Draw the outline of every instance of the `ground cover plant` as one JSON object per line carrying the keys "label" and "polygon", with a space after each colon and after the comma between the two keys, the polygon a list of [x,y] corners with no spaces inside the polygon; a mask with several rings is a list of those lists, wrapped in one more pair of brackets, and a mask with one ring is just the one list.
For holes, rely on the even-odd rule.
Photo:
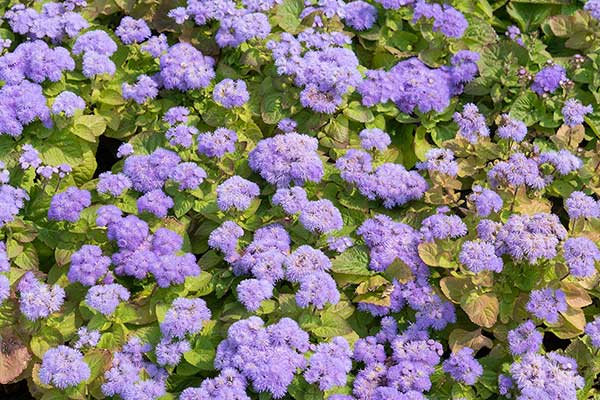
{"label": "ground cover plant", "polygon": [[3,2],[0,32],[0,389],[1,398],[163,400],[240,400],[595,399],[600,398],[600,248],[600,35],[600,1],[550,0],[525,1],[321,0],[102,0]]}

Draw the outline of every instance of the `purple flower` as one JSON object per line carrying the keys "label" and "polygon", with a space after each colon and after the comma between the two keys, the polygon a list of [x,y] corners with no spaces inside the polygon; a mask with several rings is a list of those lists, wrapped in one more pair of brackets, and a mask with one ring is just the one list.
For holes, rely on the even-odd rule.
{"label": "purple flower", "polygon": [[249,100],[249,95],[245,81],[241,80],[224,79],[215,86],[213,92],[213,100],[217,103],[228,109],[241,106]]}
{"label": "purple flower", "polygon": [[73,186],[63,192],[54,195],[51,201],[48,213],[48,219],[58,221],[67,221],[73,223],[79,220],[81,211],[85,208],[91,206],[91,195],[89,191],[85,190],[81,190]]}
{"label": "purple flower", "polygon": [[321,343],[317,345],[314,354],[310,357],[308,367],[304,373],[305,380],[310,383],[318,383],[321,390],[325,391],[337,386],[342,386],[346,384],[348,374],[352,367],[351,355],[352,355],[348,342],[342,337],[334,337],[330,343]]}
{"label": "purple flower", "polygon": [[157,345],[155,349],[155,353],[157,358],[157,364],[163,366],[167,365],[171,366],[175,366],[179,364],[181,360],[182,354],[191,350],[190,344],[187,340],[180,341],[176,341],[172,342],[168,340],[163,339]]}
{"label": "purple flower", "polygon": [[172,208],[174,205],[173,199],[167,195],[162,191],[162,190],[158,189],[146,193],[137,200],[137,204],[138,212],[141,213],[145,211],[149,212],[160,218],[164,218],[168,215],[168,210]]}
{"label": "purple flower", "polygon": [[527,320],[516,328],[509,331],[508,334],[508,341],[511,353],[515,356],[530,353],[537,353],[541,347],[543,336],[536,328],[535,324],[531,320]]}
{"label": "purple flower", "polygon": [[377,128],[371,129],[363,129],[359,134],[361,141],[361,147],[366,150],[376,150],[382,152],[386,150],[391,143],[391,139],[387,133]]}
{"label": "purple flower", "polygon": [[179,43],[172,46],[168,49],[167,53],[162,55],[160,59],[160,75],[166,89],[177,89],[184,91],[203,88],[207,87],[215,76],[214,67],[215,62],[212,58],[205,56],[191,45],[187,43]]}
{"label": "purple flower", "polygon": [[123,167],[123,171],[132,181],[134,189],[141,192],[147,192],[161,188],[172,172],[181,161],[180,157],[176,153],[162,148],[159,148],[148,156],[135,155],[131,156],[126,159]]}
{"label": "purple flower", "polygon": [[292,282],[298,282],[309,275],[316,273],[327,271],[331,268],[331,262],[327,256],[321,251],[313,248],[307,245],[303,245],[299,247],[285,259],[286,272],[285,273],[286,279]]}
{"label": "purple flower", "polygon": [[305,204],[298,219],[304,228],[314,233],[325,234],[342,229],[344,225],[340,211],[336,208],[330,200],[325,199],[314,201],[310,201]]}
{"label": "purple flower", "polygon": [[233,15],[228,18],[222,18],[219,29],[215,35],[215,39],[220,48],[229,47],[236,47],[246,41],[254,38],[265,39],[270,32],[271,28],[268,18],[264,13],[232,13]]}
{"label": "purple flower", "polygon": [[449,359],[443,362],[443,370],[451,375],[454,380],[469,385],[474,385],[477,380],[483,373],[483,369],[480,363],[473,356],[474,353],[472,349],[467,347],[463,347],[451,355]]}
{"label": "purple flower", "polygon": [[149,270],[154,276],[159,287],[164,288],[168,287],[174,284],[176,285],[183,284],[187,276],[196,276],[200,274],[200,268],[197,263],[194,255],[190,253],[186,253],[182,255],[175,255],[175,254],[160,256],[159,262],[150,264],[149,266]]}
{"label": "purple flower", "polygon": [[521,121],[510,118],[507,114],[502,115],[503,124],[498,128],[497,133],[500,138],[507,139],[511,139],[516,142],[520,142],[524,139],[527,134],[527,126]]}
{"label": "purple flower", "polygon": [[151,250],[157,255],[167,255],[175,253],[180,250],[183,244],[183,238],[177,233],[169,229],[164,228],[160,228],[152,235],[151,244]]}
{"label": "purple flower", "polygon": [[198,132],[197,128],[180,124],[181,125],[174,126],[168,129],[164,136],[169,140],[169,143],[173,146],[181,146],[185,148],[190,148],[193,143],[193,138]]}
{"label": "purple flower", "polygon": [[475,206],[478,216],[483,217],[488,217],[492,212],[496,213],[501,210],[503,205],[503,201],[501,197],[495,192],[489,189],[485,189],[478,185],[474,185],[472,188],[473,192],[468,198]]}
{"label": "purple flower", "polygon": [[24,201],[29,199],[29,197],[23,189],[13,187],[7,184],[2,184],[0,187],[0,227],[9,222],[13,221],[16,216],[24,205]]}
{"label": "purple flower", "polygon": [[238,139],[236,134],[234,131],[224,128],[218,128],[212,133],[203,133],[198,136],[198,152],[207,156],[208,157],[216,157],[221,158],[227,153],[231,153],[235,151],[235,144]]}
{"label": "purple flower", "polygon": [[166,36],[163,33],[158,36],[152,36],[141,46],[141,50],[148,53],[156,58],[160,57],[162,54],[168,50],[168,44]]}
{"label": "purple flower", "polygon": [[532,215],[522,215],[514,214],[510,216],[505,224],[498,230],[495,243],[498,255],[507,254],[517,261],[526,260],[531,264],[535,264],[540,260],[546,259],[550,260],[557,256],[557,252],[556,247],[560,241],[565,239],[567,235],[567,231],[561,224],[557,216],[553,214],[541,213]]}
{"label": "purple flower", "polygon": [[273,295],[273,285],[270,281],[263,279],[247,279],[240,282],[237,287],[237,293],[238,299],[248,311],[256,311],[260,306],[263,300],[270,299]]}
{"label": "purple flower", "polygon": [[89,379],[91,372],[88,364],[84,361],[83,354],[79,351],[63,345],[47,350],[44,354],[39,371],[39,378],[41,382],[47,385],[51,384],[60,389],[65,389],[76,385]]}
{"label": "purple flower", "polygon": [[575,127],[583,123],[585,115],[586,115],[594,111],[591,105],[584,106],[581,102],[576,99],[571,98],[566,101],[562,109],[562,113],[565,124],[570,127]]}
{"label": "purple flower", "polygon": [[2,109],[2,113],[0,113],[0,135],[5,134],[15,137],[20,136],[24,127],[38,119],[49,129],[52,125],[52,121],[50,117],[50,110],[47,105],[47,101],[40,85],[24,80],[17,84],[13,85],[4,85],[0,90],[0,109]]}
{"label": "purple flower", "polygon": [[71,255],[71,266],[67,276],[71,282],[79,282],[86,286],[93,286],[96,282],[99,279],[107,273],[111,261],[109,257],[103,255],[100,247],[93,245],[84,245],[78,250]]}
{"label": "purple flower", "polygon": [[109,240],[115,240],[121,250],[135,250],[146,240],[149,230],[147,223],[133,215],[132,214],[108,224],[107,236]]}
{"label": "purple flower", "polygon": [[427,161],[417,164],[417,169],[425,169],[430,172],[437,172],[441,174],[456,177],[458,170],[458,165],[455,159],[454,153],[448,149],[435,148],[428,151],[425,155]]}
{"label": "purple flower", "polygon": [[461,38],[468,27],[468,22],[462,13],[447,4],[443,4],[441,12],[434,16],[433,30],[438,31],[450,38]]}
{"label": "purple flower", "polygon": [[341,237],[328,237],[327,240],[329,250],[338,252],[339,253],[343,253],[349,248],[353,246],[354,242],[352,238],[345,236]]}
{"label": "purple flower", "polygon": [[101,206],[97,211],[97,217],[96,222],[97,226],[104,227],[120,220],[122,215],[122,211],[118,207],[111,205]]}
{"label": "purple flower", "polygon": [[412,200],[420,199],[424,194],[428,187],[427,182],[415,171],[408,171],[400,164],[386,163],[379,166],[371,176],[367,180],[361,181],[358,187],[359,191],[369,199],[379,198],[383,200],[384,207],[389,208],[402,205]]}
{"label": "purple flower", "polygon": [[534,290],[530,293],[529,301],[526,306],[527,311],[534,315],[536,317],[551,323],[558,323],[558,316],[559,312],[565,312],[567,309],[566,297],[563,291],[559,289],[545,288],[546,289]]}
{"label": "purple flower", "polygon": [[499,273],[503,270],[503,260],[495,254],[495,248],[493,244],[482,241],[467,241],[463,243],[459,256],[459,261],[468,268],[471,272],[476,273],[487,270]]}
{"label": "purple flower", "polygon": [[115,74],[116,70],[116,66],[112,60],[107,56],[94,52],[90,51],[85,53],[83,57],[83,74],[88,78],[92,78],[98,75],[107,74],[111,76]]}
{"label": "purple flower", "polygon": [[588,0],[584,6],[584,10],[588,12],[594,19],[599,20],[600,20],[600,0]]}
{"label": "purple flower", "polygon": [[531,90],[540,95],[544,95],[552,93],[567,81],[566,72],[562,66],[554,64],[544,68],[537,73],[531,86]]}
{"label": "purple flower", "polygon": [[130,294],[126,288],[119,284],[107,284],[101,285],[92,286],[88,291],[85,298],[85,302],[93,309],[104,315],[108,315],[112,314],[119,304],[123,301],[129,300]]}
{"label": "purple flower", "polygon": [[21,313],[28,319],[32,321],[42,318],[46,318],[53,313],[59,311],[64,301],[65,295],[64,289],[57,285],[52,286],[39,282],[35,277],[32,272],[26,272],[17,285],[17,290],[19,293],[19,304]]}
{"label": "purple flower", "polygon": [[168,16],[173,19],[174,19],[176,23],[180,25],[184,23],[189,17],[189,16],[185,7],[177,7],[173,9],[172,9],[168,12]]}
{"label": "purple flower", "polygon": [[120,158],[126,157],[133,154],[134,150],[132,145],[128,143],[122,143],[119,147],[117,151],[117,157]]}
{"label": "purple flower", "polygon": [[9,272],[10,270],[10,262],[6,249],[6,245],[4,241],[0,241],[0,272]]}
{"label": "purple flower", "polygon": [[447,215],[439,210],[438,212],[426,218],[422,222],[420,231],[424,236],[425,240],[429,241],[438,240],[453,239],[467,235],[467,227],[458,215]]}
{"label": "purple flower", "polygon": [[135,43],[139,43],[145,40],[151,36],[151,32],[144,20],[140,19],[137,20],[129,16],[126,16],[121,19],[119,26],[116,28],[115,33],[121,40],[125,44],[127,45]]}
{"label": "purple flower", "polygon": [[103,194],[108,194],[114,197],[118,197],[122,194],[132,186],[132,182],[125,174],[121,173],[114,174],[108,171],[100,174],[98,183],[96,187],[97,192]]}
{"label": "purple flower", "polygon": [[236,175],[228,179],[218,186],[216,190],[217,198],[217,205],[222,211],[226,211],[232,208],[234,208],[239,211],[243,211],[249,208],[253,199],[258,196],[259,196],[260,192],[258,185],[241,177]]}
{"label": "purple flower", "polygon": [[550,164],[555,167],[556,171],[559,175],[566,175],[570,173],[578,170],[583,167],[583,163],[581,159],[573,154],[568,150],[563,149],[558,151],[551,151],[545,152],[540,154],[539,159],[540,164],[546,163]]}
{"label": "purple flower", "polygon": [[345,23],[352,28],[358,31],[368,30],[374,25],[377,19],[377,9],[370,4],[361,0],[356,0],[345,4],[344,11],[345,14],[344,19]]}
{"label": "purple flower", "polygon": [[100,338],[100,332],[97,330],[93,330],[89,331],[87,327],[82,327],[77,330],[78,339],[74,345],[74,349],[79,349],[83,347],[94,347],[97,345]]}
{"label": "purple flower", "polygon": [[574,191],[565,201],[565,207],[570,219],[587,218],[600,218],[600,204],[590,196],[580,191]]}
{"label": "purple flower", "polygon": [[24,144],[22,147],[22,152],[19,161],[21,168],[25,170],[29,168],[37,168],[42,162],[39,156],[39,152],[30,144]]}
{"label": "purple flower", "polygon": [[248,159],[250,167],[257,172],[268,182],[279,187],[286,187],[293,183],[301,185],[307,181],[318,182],[322,179],[324,172],[322,162],[317,153],[318,143],[316,139],[308,136],[292,132],[278,135],[259,141],[257,145],[249,154]]}
{"label": "purple flower", "polygon": [[222,252],[226,256],[236,255],[238,239],[244,235],[243,229],[233,221],[226,221],[221,225],[210,233],[208,241],[208,245],[212,248],[217,249]]}
{"label": "purple flower", "polygon": [[340,299],[340,295],[337,289],[336,282],[329,274],[322,272],[315,272],[315,273],[302,276],[300,279],[300,286],[296,294],[296,302],[300,307],[304,308],[311,305],[320,310],[327,304],[337,304]]}
{"label": "purple flower", "polygon": [[185,163],[180,163],[173,171],[170,177],[172,179],[179,184],[179,190],[193,189],[197,189],[207,176],[205,170],[200,167],[195,163],[191,162],[187,162]]}
{"label": "purple flower", "polygon": [[55,114],[59,114],[62,112],[68,117],[72,117],[77,110],[81,110],[85,109],[86,105],[84,100],[79,96],[72,92],[68,91],[63,91],[56,97],[52,106],[52,112]]}
{"label": "purple flower", "polygon": [[199,298],[192,299],[184,298],[176,298],[165,315],[164,319],[160,325],[160,329],[163,337],[170,339],[184,339],[186,335],[192,335],[200,332],[204,323],[211,319],[211,312],[207,307],[205,301]]}
{"label": "purple flower", "polygon": [[158,94],[159,86],[155,80],[148,76],[144,74],[139,75],[135,84],[123,83],[122,86],[122,95],[124,99],[133,99],[137,104],[142,104],[149,100],[154,99]]}
{"label": "purple flower", "polygon": [[116,44],[105,31],[99,30],[93,30],[85,33],[78,37],[72,48],[73,54],[89,53],[89,52],[105,56],[110,56],[118,49]]}
{"label": "purple flower", "polygon": [[600,260],[600,251],[594,242],[585,237],[579,237],[575,238],[568,238],[563,244],[563,252],[564,258],[571,274],[572,275],[579,278],[585,278],[594,275],[596,271],[595,263]]}
{"label": "purple flower", "polygon": [[474,104],[468,103],[464,105],[462,113],[456,112],[454,113],[453,118],[459,127],[458,135],[462,136],[472,144],[477,144],[479,137],[489,137],[490,132],[485,120],[484,116],[480,113],[478,107]]}
{"label": "purple flower", "polygon": [[279,188],[273,196],[272,201],[274,205],[278,205],[282,207],[286,214],[292,215],[302,211],[302,210],[308,202],[306,191],[302,187],[297,186],[290,188]]}
{"label": "purple flower", "polygon": [[359,187],[367,187],[371,184],[370,175],[372,171],[372,158],[370,154],[361,150],[350,149],[341,157],[336,160],[336,168],[340,171],[340,175],[342,179],[350,183],[358,185]]}
{"label": "purple flower", "polygon": [[506,161],[502,161],[493,166],[488,172],[488,179],[492,187],[499,187],[503,185],[507,185],[512,187],[516,187],[525,185],[534,190],[538,190],[542,189],[546,186],[546,182],[541,175],[536,161],[528,158],[522,153],[515,153]]}
{"label": "purple flower", "polygon": [[516,26],[512,25],[507,28],[505,34],[509,39],[514,41],[521,46],[525,46],[521,37],[521,33],[520,29]]}
{"label": "purple flower", "polygon": [[163,117],[163,121],[164,121],[170,125],[175,125],[178,123],[183,123],[183,124],[187,123],[189,114],[190,113],[188,108],[181,106],[175,106],[177,107],[172,107],[165,113]]}
{"label": "purple flower", "polygon": [[593,347],[600,348],[600,316],[596,316],[593,321],[587,323],[584,330],[586,335],[588,336]]}
{"label": "purple flower", "polygon": [[277,128],[283,132],[286,133],[293,132],[296,130],[297,126],[297,122],[290,118],[284,118],[278,122]]}

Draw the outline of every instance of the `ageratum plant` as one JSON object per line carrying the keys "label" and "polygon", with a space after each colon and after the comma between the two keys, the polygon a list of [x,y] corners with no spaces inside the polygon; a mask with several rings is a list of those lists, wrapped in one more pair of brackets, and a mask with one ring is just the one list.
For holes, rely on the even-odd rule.
{"label": "ageratum plant", "polygon": [[299,400],[598,399],[600,366],[600,95],[600,1],[330,0],[66,1],[1,2],[0,51],[0,397],[51,400],[117,399],[124,400]]}

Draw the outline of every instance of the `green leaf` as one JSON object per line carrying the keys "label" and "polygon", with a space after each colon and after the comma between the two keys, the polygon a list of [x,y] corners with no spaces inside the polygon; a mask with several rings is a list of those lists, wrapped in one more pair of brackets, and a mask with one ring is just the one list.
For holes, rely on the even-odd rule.
{"label": "green leaf", "polygon": [[368,248],[365,246],[357,245],[359,246],[354,246],[332,260],[332,272],[339,273],[356,275],[367,276],[372,275],[372,272],[368,268],[369,259]]}
{"label": "green leaf", "polygon": [[109,368],[112,357],[110,352],[105,350],[94,349],[89,351],[85,354],[84,359],[90,368],[91,373],[90,377],[87,381],[88,383],[92,381],[101,375]]}
{"label": "green leaf", "polygon": [[454,255],[451,251],[445,249],[439,244],[435,242],[425,242],[418,245],[418,253],[423,262],[430,266],[436,267],[449,268],[453,268],[458,265],[453,261]]}
{"label": "green leaf", "polygon": [[106,129],[106,123],[104,118],[100,116],[96,115],[82,115],[75,118],[73,127],[72,132],[76,135],[87,141],[92,142],[96,142],[96,138],[102,135]]}
{"label": "green leaf", "polygon": [[351,333],[353,330],[349,323],[343,318],[336,314],[325,311],[321,313],[320,321],[320,325],[311,331],[316,335],[325,338],[329,338],[337,336],[342,336]]}
{"label": "green leaf", "polygon": [[48,327],[43,327],[38,333],[31,338],[30,343],[30,348],[32,353],[37,357],[41,359],[48,349],[55,347],[63,343],[64,339],[60,332],[56,329]]}
{"label": "green leaf", "polygon": [[275,19],[280,27],[285,31],[291,33],[295,33],[298,29],[301,22],[300,15],[304,7],[304,2],[301,0],[285,0],[277,6],[277,10],[275,15]]}
{"label": "green leaf", "polygon": [[365,123],[370,122],[374,120],[374,116],[371,110],[361,104],[357,101],[354,101],[349,104],[347,108],[344,109],[344,114],[350,119],[358,122]]}

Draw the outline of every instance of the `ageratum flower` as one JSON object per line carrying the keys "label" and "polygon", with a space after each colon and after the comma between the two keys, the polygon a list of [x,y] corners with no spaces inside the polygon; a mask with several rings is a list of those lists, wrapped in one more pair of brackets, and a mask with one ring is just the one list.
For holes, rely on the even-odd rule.
{"label": "ageratum flower", "polygon": [[374,199],[378,198],[382,200],[384,207],[389,208],[402,205],[412,200],[420,199],[428,188],[428,185],[424,178],[415,171],[408,171],[400,164],[386,163],[379,166],[369,178],[360,181],[358,188],[363,195],[370,199]]}
{"label": "ageratum flower", "polygon": [[467,241],[463,243],[459,256],[459,261],[468,268],[471,272],[476,273],[487,270],[499,273],[503,270],[503,260],[495,254],[495,248],[493,244],[482,241]]}
{"label": "ageratum flower", "polygon": [[351,355],[352,355],[348,342],[342,337],[334,337],[330,343],[321,343],[317,345],[314,354],[309,358],[308,367],[304,373],[305,380],[310,383],[318,383],[321,390],[325,391],[337,386],[342,386],[346,384],[347,376],[352,367]]}
{"label": "ageratum flower", "polygon": [[342,179],[351,184],[355,184],[359,187],[368,188],[371,183],[372,163],[372,156],[363,150],[350,149],[342,156],[336,160],[336,168],[340,171],[340,175]]}
{"label": "ageratum flower", "polygon": [[370,4],[361,0],[356,0],[345,4],[344,10],[344,20],[347,25],[358,31],[368,30],[374,25],[377,19],[377,9]]}
{"label": "ageratum flower", "polygon": [[596,270],[595,263],[600,260],[600,250],[593,241],[585,237],[578,237],[576,238],[568,238],[563,244],[563,252],[564,258],[571,274],[576,277],[581,278],[589,277],[595,274]]}
{"label": "ageratum flower", "polygon": [[340,212],[329,199],[322,199],[320,200],[307,202],[302,209],[298,219],[304,228],[314,233],[325,234],[342,229],[343,225],[343,220]]}
{"label": "ageratum flower", "polygon": [[263,300],[270,299],[273,295],[273,285],[269,280],[261,279],[246,279],[239,283],[236,290],[238,299],[248,311],[256,311],[260,306]]}
{"label": "ageratum flower", "polygon": [[239,400],[250,400],[246,392],[246,378],[232,368],[224,368],[216,378],[208,378],[203,380],[199,388],[189,387],[182,391],[178,400],[224,400],[229,398]]}
{"label": "ageratum flower", "polygon": [[503,204],[502,198],[495,192],[489,189],[485,189],[478,185],[474,185],[472,188],[473,193],[469,195],[468,200],[474,204],[478,216],[482,217],[486,217],[493,213],[499,212],[502,208]]}
{"label": "ageratum flower", "polygon": [[483,373],[483,368],[479,362],[473,356],[474,353],[472,349],[467,347],[463,347],[451,355],[449,359],[443,362],[443,370],[451,375],[454,380],[469,385],[474,385],[477,380]]}
{"label": "ageratum flower", "polygon": [[509,331],[507,336],[510,350],[513,355],[516,356],[525,354],[538,352],[541,347],[543,336],[536,328],[535,324],[531,320],[527,320],[516,328]]}
{"label": "ageratum flower", "polygon": [[111,262],[110,258],[103,255],[102,250],[100,247],[93,245],[83,245],[80,249],[73,253],[71,257],[71,266],[67,276],[71,282],[79,282],[85,286],[92,286],[102,277],[108,272],[108,268]]}
{"label": "ageratum flower", "polygon": [[507,139],[511,139],[517,142],[521,142],[526,137],[527,133],[527,126],[521,121],[510,118],[507,114],[502,114],[502,125],[498,127],[497,133],[500,138]]}
{"label": "ageratum flower", "polygon": [[567,231],[561,224],[558,217],[554,214],[541,213],[532,215],[521,215],[515,214],[511,215],[507,221],[498,231],[495,243],[498,255],[507,254],[517,261],[527,260],[530,264],[534,264],[543,259],[553,259],[557,254],[556,247],[560,241],[565,239],[567,235]]}
{"label": "ageratum flower", "polygon": [[23,207],[25,200],[29,199],[28,194],[23,189],[14,187],[3,183],[0,187],[0,228],[6,224],[13,221],[15,217]]}
{"label": "ageratum flower", "polygon": [[52,122],[50,116],[50,110],[47,105],[47,101],[40,85],[25,80],[15,85],[4,85],[0,90],[0,108],[2,111],[0,114],[0,135],[5,134],[10,136],[17,137],[21,135],[23,128],[38,119],[48,128],[52,126]]}
{"label": "ageratum flower", "polygon": [[307,245],[303,245],[298,247],[295,251],[288,256],[285,261],[285,273],[286,279],[292,282],[298,282],[303,278],[314,273],[328,271],[331,267],[331,262],[327,256],[321,251]]}
{"label": "ageratum flower", "polygon": [[72,50],[73,54],[92,53],[108,57],[117,51],[117,45],[105,31],[99,30],[93,30],[85,33],[78,37],[73,46]]}
{"label": "ageratum flower", "polygon": [[119,284],[106,284],[93,286],[88,290],[84,301],[93,309],[104,315],[108,315],[112,314],[121,302],[129,300],[130,294],[128,290],[123,286]]}
{"label": "ageratum flower", "polygon": [[135,43],[139,43],[145,40],[151,36],[151,32],[145,21],[141,19],[135,19],[129,16],[126,16],[121,19],[119,26],[116,28],[115,33],[121,40],[125,44],[127,45]]}
{"label": "ageratum flower", "polygon": [[586,115],[594,111],[591,105],[584,106],[581,102],[576,99],[571,98],[566,101],[562,109],[562,113],[564,122],[567,126],[571,127],[575,127],[583,123],[585,115]]}
{"label": "ageratum flower", "polygon": [[131,180],[126,175],[122,173],[118,173],[114,174],[109,171],[102,173],[98,176],[99,180],[96,187],[97,192],[103,194],[108,194],[114,197],[117,197],[124,193],[127,190],[131,188],[132,184]]}
{"label": "ageratum flower", "polygon": [[199,166],[195,163],[191,162],[187,162],[185,163],[180,163],[173,171],[170,178],[179,184],[179,190],[193,189],[197,189],[207,176],[206,171]]}
{"label": "ageratum flower", "polygon": [[198,298],[194,299],[182,298],[176,298],[165,315],[164,319],[160,326],[163,337],[170,339],[183,339],[187,335],[192,335],[198,333],[202,329],[203,323],[211,319],[211,311],[208,309],[204,300]]}
{"label": "ageratum flower", "polygon": [[323,164],[317,153],[318,143],[316,139],[302,134],[293,132],[279,135],[259,141],[257,145],[248,155],[249,166],[257,172],[268,182],[279,187],[288,187],[292,182],[298,185],[303,185],[306,181],[319,182],[324,175]]}
{"label": "ageratum flower", "polygon": [[551,323],[557,323],[558,321],[559,312],[565,312],[567,309],[566,297],[563,291],[559,289],[545,288],[546,289],[534,290],[530,293],[529,300],[526,306],[527,311],[534,315],[536,317]]}
{"label": "ageratum flower", "polygon": [[97,215],[96,224],[100,227],[104,227],[120,220],[122,215],[122,211],[117,207],[113,205],[108,205],[102,206],[97,210]]}
{"label": "ageratum flower", "polygon": [[115,74],[116,70],[116,66],[112,60],[107,56],[94,52],[90,51],[85,53],[83,57],[83,74],[88,78],[92,78],[98,75],[106,74],[111,76]]}
{"label": "ageratum flower", "polygon": [[537,73],[531,86],[531,90],[540,95],[546,95],[552,93],[567,81],[566,72],[562,66],[554,64],[544,68]]}
{"label": "ageratum flower", "polygon": [[63,75],[63,71],[72,71],[75,67],[75,63],[70,54],[65,48],[61,47],[50,48],[46,43],[40,40],[29,42],[25,42],[19,45],[13,52],[0,57],[0,78],[10,85],[16,85],[26,78],[37,83],[42,83],[47,79],[53,82],[59,81]]}
{"label": "ageratum flower", "polygon": [[117,157],[120,158],[126,157],[133,154],[134,150],[133,151],[133,146],[129,143],[124,143],[119,146],[119,147],[117,151]]}
{"label": "ageratum flower", "polygon": [[190,253],[186,253],[182,255],[177,255],[173,254],[161,256],[159,262],[150,264],[149,266],[149,270],[154,276],[159,287],[164,288],[168,287],[174,284],[183,284],[187,276],[196,276],[200,274],[200,268],[197,263],[194,255]]}
{"label": "ageratum flower", "polygon": [[489,129],[486,124],[484,116],[480,113],[478,107],[474,104],[468,103],[464,105],[462,113],[456,112],[454,113],[453,118],[459,127],[458,135],[463,137],[468,140],[472,144],[476,144],[480,137],[489,137],[490,133]]}
{"label": "ageratum flower", "polygon": [[169,46],[166,37],[163,33],[158,36],[154,36],[150,37],[147,41],[142,44],[141,50],[151,55],[156,58],[160,57],[164,53],[167,51]]}
{"label": "ageratum flower", "polygon": [[148,192],[143,195],[137,200],[137,204],[138,212],[141,213],[146,211],[160,218],[164,218],[168,215],[168,210],[174,206],[174,202],[172,198],[164,193],[161,189],[157,189],[152,191]]}
{"label": "ageratum flower", "polygon": [[177,341],[173,341],[162,339],[157,345],[155,349],[155,353],[157,358],[157,364],[161,366],[175,366],[179,364],[181,360],[183,354],[191,350],[190,344],[187,340]]}
{"label": "ageratum flower", "polygon": [[10,283],[9,279],[5,276],[4,275],[0,275],[0,306],[10,295]]}
{"label": "ageratum flower", "polygon": [[425,240],[429,241],[451,239],[455,239],[467,235],[467,226],[458,215],[446,215],[444,209],[438,209],[438,212],[422,220],[420,232],[424,235]]}
{"label": "ageratum flower", "polygon": [[61,193],[55,194],[50,203],[50,207],[48,211],[48,219],[58,221],[67,221],[73,223],[79,220],[81,211],[85,208],[91,206],[91,195],[89,191],[76,188],[78,187],[71,186]]}
{"label": "ageratum flower", "polygon": [[584,10],[586,10],[594,19],[599,20],[600,20],[600,0],[588,0],[584,6]]}
{"label": "ageratum flower", "polygon": [[209,246],[220,251],[227,257],[237,254],[237,247],[238,239],[244,235],[243,229],[233,221],[226,221],[210,233],[208,241]]}
{"label": "ageratum flower", "polygon": [[249,208],[253,199],[261,194],[258,185],[241,177],[236,175],[228,179],[218,186],[216,190],[217,198],[217,205],[222,211],[226,211],[232,208],[234,208],[239,211],[243,211]]}
{"label": "ageratum flower", "polygon": [[563,149],[558,151],[551,151],[545,152],[540,154],[539,159],[539,163],[542,164],[547,163],[553,166],[558,174],[563,176],[578,170],[583,167],[583,161],[578,157],[574,155],[568,150]]}
{"label": "ageratum flower", "polygon": [[435,172],[452,177],[456,177],[458,170],[458,164],[455,160],[454,153],[448,149],[434,148],[425,153],[426,162],[416,164],[418,169],[424,169],[430,172]]}
{"label": "ageratum flower", "polygon": [[163,119],[166,123],[172,126],[180,123],[184,124],[187,123],[190,112],[188,108],[181,106],[175,106],[177,107],[172,107],[164,113]]}
{"label": "ageratum flower", "polygon": [[64,113],[65,116],[70,117],[74,116],[76,111],[85,109],[86,105],[84,100],[79,96],[72,92],[68,91],[63,91],[56,97],[52,106],[52,113],[57,114]]}
{"label": "ageratum flower", "polygon": [[17,286],[17,290],[19,294],[19,301],[20,311],[31,321],[35,321],[41,318],[46,318],[53,313],[59,311],[64,301],[65,295],[64,289],[57,285],[51,286],[40,282],[34,277],[33,273],[29,271],[24,274]]}
{"label": "ageratum flower", "polygon": [[122,86],[122,97],[125,99],[133,99],[137,104],[142,104],[149,100],[154,99],[158,95],[159,85],[155,79],[144,74],[139,75],[135,84],[123,83]]}
{"label": "ageratum flower", "polygon": [[565,201],[565,207],[570,219],[585,218],[600,218],[600,203],[595,200],[591,197],[580,191],[574,191]]}
{"label": "ageratum flower", "polygon": [[584,330],[586,335],[588,336],[593,347],[600,348],[600,316],[596,316],[593,321],[587,323]]}
{"label": "ageratum flower", "polygon": [[279,188],[273,196],[272,201],[274,205],[279,205],[283,209],[286,214],[292,215],[302,211],[302,210],[308,202],[306,191],[302,187],[297,186],[290,188]]}
{"label": "ageratum flower", "polygon": [[522,153],[515,153],[506,161],[502,161],[493,166],[488,172],[487,176],[490,183],[493,187],[500,187],[504,185],[513,187],[526,186],[531,189],[538,190],[543,189],[546,185],[546,181],[541,175],[536,160],[528,158]]}
{"label": "ageratum flower", "polygon": [[370,129],[364,129],[359,133],[359,137],[361,140],[361,147],[366,150],[376,150],[382,152],[386,150],[391,143],[391,139],[387,133],[377,128]]}
{"label": "ageratum flower", "polygon": [[91,374],[88,364],[84,361],[83,354],[79,351],[63,345],[47,350],[44,354],[39,371],[39,378],[41,382],[47,385],[52,385],[59,389],[65,389],[76,385],[87,380]]}
{"label": "ageratum flower", "polygon": [[198,136],[198,152],[209,157],[214,157],[221,158],[227,153],[231,153],[235,151],[235,143],[237,142],[238,138],[235,132],[226,128],[218,128],[213,132],[203,133]]}
{"label": "ageratum flower", "polygon": [[97,330],[93,330],[89,331],[87,327],[83,326],[78,329],[77,333],[78,339],[74,345],[73,345],[75,349],[79,349],[83,347],[95,347],[98,343],[100,339],[100,332]]}
{"label": "ageratum flower", "polygon": [[329,250],[338,252],[339,253],[343,253],[349,248],[353,246],[354,242],[352,238],[345,236],[341,237],[328,237],[327,240]]}
{"label": "ageratum flower", "polygon": [[207,87],[215,76],[214,67],[215,62],[213,58],[205,56],[191,45],[187,43],[179,43],[170,47],[167,52],[160,57],[160,76],[166,89],[176,89],[184,91],[203,88]]}
{"label": "ageratum flower", "polygon": [[249,95],[245,81],[241,80],[224,79],[216,85],[213,90],[213,100],[217,103],[228,109],[241,106],[249,100]]}

